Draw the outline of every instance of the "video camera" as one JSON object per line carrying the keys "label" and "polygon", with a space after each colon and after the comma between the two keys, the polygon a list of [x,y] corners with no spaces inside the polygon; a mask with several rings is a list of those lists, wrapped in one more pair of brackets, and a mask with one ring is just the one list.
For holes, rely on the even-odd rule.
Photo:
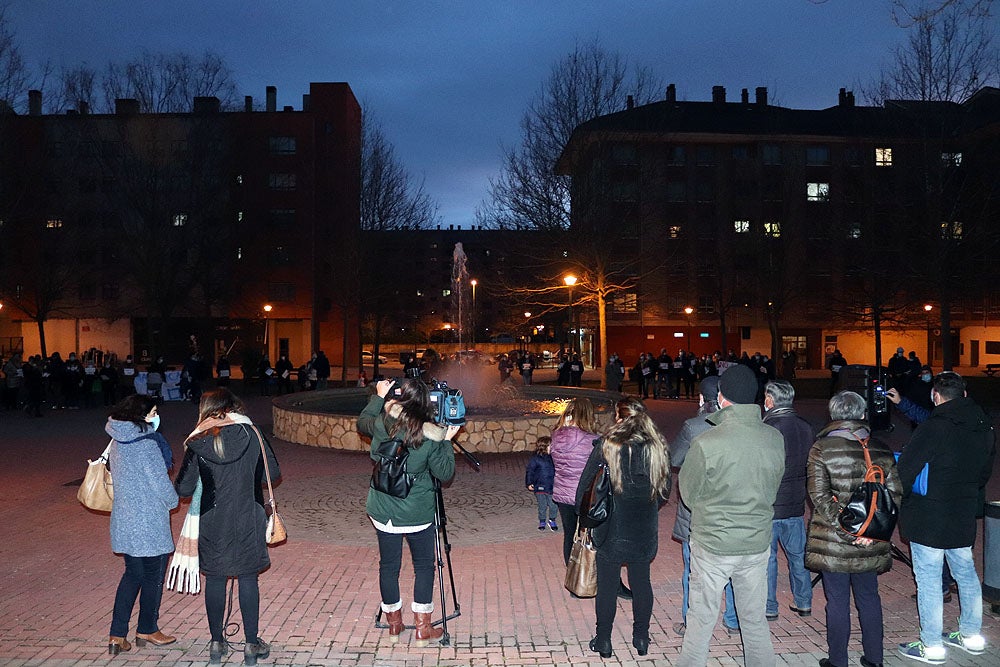
{"label": "video camera", "polygon": [[[446,381],[433,380],[428,384],[433,423],[443,426],[460,426],[465,424],[466,409],[463,395],[461,390],[449,387]],[[387,394],[386,399],[397,399],[401,397],[403,379],[395,378]]]}

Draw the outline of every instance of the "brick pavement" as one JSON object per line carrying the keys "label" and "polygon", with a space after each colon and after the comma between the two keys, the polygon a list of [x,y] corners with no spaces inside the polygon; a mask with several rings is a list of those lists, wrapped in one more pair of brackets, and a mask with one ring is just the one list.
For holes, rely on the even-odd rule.
{"label": "brick pavement", "polygon": [[[613,638],[615,658],[604,661],[586,649],[594,627],[593,601],[572,599],[562,587],[561,534],[537,531],[533,499],[522,490],[525,455],[484,455],[481,474],[460,462],[455,482],[445,491],[455,582],[462,614],[449,622],[451,647],[411,648],[409,630],[395,647],[372,625],[378,606],[376,548],[362,510],[369,464],[365,456],[304,447],[276,441],[285,479],[276,491],[292,539],[271,551],[273,567],[261,576],[261,635],[273,644],[272,658],[262,664],[418,667],[436,665],[671,665],[682,645],[670,628],[680,617],[680,546],[670,540],[675,499],[662,510],[660,552],[652,567],[655,601],[650,654],[640,659],[630,647],[630,606],[621,604]],[[0,665],[84,665],[109,663],[105,644],[114,592],[122,565],[109,549],[106,515],[88,513],[76,503],[74,482],[83,474],[85,458],[97,455],[104,445],[101,410],[50,411],[41,419],[28,419],[22,414],[0,413],[0,439],[7,463],[2,476],[6,500],[0,511],[7,538],[0,543],[0,561],[6,566],[0,587]],[[208,635],[202,597],[166,592],[161,609],[161,627],[180,639],[171,647],[135,649],[110,661],[122,664],[183,665],[206,663]],[[786,612],[771,626],[780,665],[814,665],[826,654],[821,584],[816,591],[816,615],[805,620]],[[916,638],[916,613],[911,572],[899,563],[879,580],[885,609],[886,665],[911,664],[889,651],[897,642]],[[163,407],[163,430],[179,456],[179,444],[196,418],[191,404],[169,403]],[[669,437],[694,410],[693,401],[651,402],[651,411]],[[743,664],[740,641],[716,630],[710,665]],[[975,658],[951,651],[948,665],[999,665],[996,653]],[[251,413],[267,432],[271,416],[264,400],[251,398]],[[986,613],[983,632],[994,647],[1000,640],[1000,619]],[[800,408],[813,423],[823,422],[823,401],[804,402]],[[782,564],[779,594],[783,611],[792,602]],[[855,621],[852,657],[860,655],[859,632]],[[957,612],[957,602],[945,606],[950,621]],[[183,514],[173,516],[174,534],[178,534]],[[906,429],[897,429],[890,439],[905,439]],[[404,566],[403,592],[412,587]],[[240,654],[233,654],[226,664],[240,664]]]}

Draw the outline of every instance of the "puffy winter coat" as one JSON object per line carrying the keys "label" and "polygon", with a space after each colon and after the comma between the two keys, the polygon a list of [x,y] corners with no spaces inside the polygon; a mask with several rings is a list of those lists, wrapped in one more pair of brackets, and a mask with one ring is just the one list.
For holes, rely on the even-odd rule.
{"label": "puffy winter coat", "polygon": [[[886,542],[875,542],[867,547],[854,544],[855,538],[841,529],[837,520],[839,512],[854,491],[865,480],[866,464],[862,447],[859,441],[869,436],[869,427],[865,421],[843,420],[832,422],[822,429],[809,454],[807,466],[807,488],[813,511],[808,530],[805,564],[810,570],[847,573],[886,572],[891,568],[890,544]],[[898,505],[901,495],[901,486],[892,452],[883,442],[871,438],[868,444],[869,454],[873,464],[882,467],[886,477],[886,485]]]}
{"label": "puffy winter coat", "polygon": [[594,447],[596,434],[587,432],[575,426],[565,426],[555,430],[551,437],[550,451],[555,467],[555,476],[553,490],[553,501],[573,506],[576,502],[576,492],[580,477]]}
{"label": "puffy winter coat", "polygon": [[533,492],[540,492],[551,493],[554,479],[554,464],[551,456],[546,454],[534,454],[526,465],[525,486],[533,486]]}
{"label": "puffy winter coat", "polygon": [[[950,549],[971,546],[975,540],[977,515],[982,515],[985,497],[983,490],[992,473],[995,453],[995,434],[989,418],[975,402],[965,397],[950,400],[935,407],[928,419],[917,428],[899,459],[898,466],[901,483],[904,490],[900,515],[900,532],[907,539],[925,546],[942,549]],[[925,464],[929,466],[926,496],[912,493],[913,483]]]}
{"label": "puffy winter coat", "polygon": [[[223,455],[217,454],[214,447],[214,429],[197,439],[190,441],[176,483],[177,493],[184,497],[193,495],[199,476],[204,484],[201,501],[198,546],[201,571],[210,576],[236,576],[258,573],[270,564],[265,538],[266,520],[262,484],[266,484],[260,443],[255,432],[246,424],[232,424],[217,430],[223,444]],[[280,477],[278,462],[268,441],[264,437],[272,483]]]}
{"label": "puffy winter coat", "polygon": [[163,440],[162,435],[151,430],[142,431],[134,422],[109,419],[104,430],[115,440],[110,453],[110,464],[115,490],[110,524],[111,544],[113,552],[138,557],[157,556],[172,552],[174,548],[170,524],[170,511],[178,505],[178,498],[171,484],[158,441]]}

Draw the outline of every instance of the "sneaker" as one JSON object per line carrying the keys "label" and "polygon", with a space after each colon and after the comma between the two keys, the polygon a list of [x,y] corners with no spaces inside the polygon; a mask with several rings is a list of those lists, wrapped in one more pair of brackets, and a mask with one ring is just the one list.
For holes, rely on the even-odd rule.
{"label": "sneaker", "polygon": [[946,652],[943,646],[928,647],[923,645],[922,641],[909,642],[911,643],[900,644],[898,648],[898,653],[904,657],[931,664],[945,664]]}
{"label": "sneaker", "polygon": [[672,627],[674,633],[681,637],[685,636],[686,630],[686,623],[682,622],[675,622]]}
{"label": "sneaker", "polygon": [[541,521],[538,525],[538,530],[543,532],[546,528],[546,523],[545,521]]}
{"label": "sneaker", "polygon": [[973,655],[979,655],[985,652],[985,640],[981,635],[963,636],[960,632],[942,633],[942,640],[945,645],[963,650]]}
{"label": "sneaker", "polygon": [[557,522],[554,520],[549,520],[548,525],[549,529],[554,532],[557,532],[558,530]]}

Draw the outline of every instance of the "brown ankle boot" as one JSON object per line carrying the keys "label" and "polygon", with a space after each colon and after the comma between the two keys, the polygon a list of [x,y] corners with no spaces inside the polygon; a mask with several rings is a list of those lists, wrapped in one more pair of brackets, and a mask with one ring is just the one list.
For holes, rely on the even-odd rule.
{"label": "brown ankle boot", "polygon": [[111,655],[117,655],[121,652],[126,652],[131,650],[132,646],[125,637],[110,636],[108,646],[110,656]]}
{"label": "brown ankle boot", "polygon": [[386,612],[386,620],[388,624],[389,632],[389,638],[391,643],[398,643],[399,637],[405,626],[402,619],[402,613],[400,609],[392,612]]}
{"label": "brown ankle boot", "polygon": [[427,646],[428,642],[432,640],[436,641],[443,636],[443,629],[432,627],[431,613],[423,613],[415,612],[415,626],[416,646],[421,647]]}

